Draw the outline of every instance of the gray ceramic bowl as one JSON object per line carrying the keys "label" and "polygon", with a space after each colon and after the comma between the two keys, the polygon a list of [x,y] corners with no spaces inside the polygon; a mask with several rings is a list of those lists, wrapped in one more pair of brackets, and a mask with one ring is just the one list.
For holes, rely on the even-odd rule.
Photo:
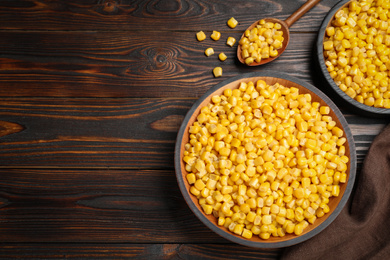
{"label": "gray ceramic bowl", "polygon": [[[223,237],[233,242],[250,247],[263,248],[280,248],[296,244],[304,241],[316,235],[328,226],[338,215],[346,203],[351,193],[355,178],[356,170],[356,153],[353,138],[349,127],[343,115],[331,100],[319,90],[313,86],[303,81],[281,73],[269,71],[271,72],[259,72],[244,74],[227,80],[213,87],[198,100],[194,104],[185,117],[179,130],[176,142],[175,151],[175,169],[178,183],[183,196],[188,205],[195,215],[208,227],[213,231]],[[217,225],[217,219],[212,215],[206,215],[201,208],[196,197],[192,195],[189,191],[190,186],[185,177],[187,173],[182,159],[185,145],[189,139],[188,129],[196,119],[201,107],[209,103],[212,96],[217,94],[221,94],[227,88],[235,89],[241,81],[250,81],[254,82],[260,79],[264,80],[268,84],[279,83],[286,87],[295,87],[299,89],[301,93],[311,93],[313,101],[317,101],[324,105],[328,105],[331,109],[331,115],[337,123],[337,126],[344,130],[344,134],[347,139],[346,148],[346,154],[350,159],[347,172],[348,176],[347,182],[340,186],[340,196],[331,198],[329,203],[330,211],[324,216],[317,219],[313,225],[310,224],[301,235],[287,234],[283,237],[272,237],[267,240],[262,240],[258,236],[254,236],[249,240],[234,234],[227,229]]]}
{"label": "gray ceramic bowl", "polygon": [[326,29],[330,24],[338,10],[343,8],[348,5],[351,0],[344,0],[341,1],[333,7],[324,19],[321,26],[319,30],[318,37],[316,43],[316,54],[315,56],[316,62],[323,80],[330,91],[330,95],[334,96],[336,100],[335,100],[341,107],[345,107],[349,110],[353,112],[364,116],[383,117],[390,117],[390,109],[382,108],[378,108],[365,105],[361,103],[350,97],[339,88],[331,77],[329,73],[325,64],[323,48],[323,43]]}

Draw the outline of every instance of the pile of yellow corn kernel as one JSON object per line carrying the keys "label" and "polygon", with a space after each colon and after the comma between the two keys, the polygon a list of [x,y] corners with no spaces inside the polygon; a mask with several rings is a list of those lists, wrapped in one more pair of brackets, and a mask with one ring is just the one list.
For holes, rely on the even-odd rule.
{"label": "pile of yellow corn kernel", "polygon": [[282,48],[284,39],[283,35],[283,31],[279,29],[281,29],[281,24],[277,23],[267,22],[262,19],[253,29],[245,31],[244,36],[240,39],[239,43],[241,48],[241,55],[247,65],[249,65],[255,62],[259,63],[262,59],[266,59],[271,57],[275,57],[279,54],[278,49]]}
{"label": "pile of yellow corn kernel", "polygon": [[329,114],[330,108],[313,101],[310,94],[300,94],[299,89],[286,87],[279,84],[269,85],[262,80],[255,82],[241,82],[237,89],[225,89],[222,95],[212,96],[210,104],[202,107],[195,121],[189,128],[189,142],[185,144],[185,150],[183,156],[187,180],[190,185],[190,193],[198,198],[199,203],[205,214],[213,214],[217,219],[217,224],[249,240],[254,234],[265,240],[275,235],[281,237],[291,233],[300,235],[307,226],[330,211],[328,204],[331,197],[340,195],[340,183],[345,183],[347,179],[347,164],[349,160],[345,153],[345,145],[346,139],[343,132]]}
{"label": "pile of yellow corn kernel", "polygon": [[358,1],[351,1],[348,6],[338,11],[326,31],[323,45],[325,62],[328,71],[335,82],[347,95],[363,104],[380,108],[390,108],[390,88],[389,84],[390,66],[390,28],[389,24],[390,20],[390,2],[387,0],[360,0]]}

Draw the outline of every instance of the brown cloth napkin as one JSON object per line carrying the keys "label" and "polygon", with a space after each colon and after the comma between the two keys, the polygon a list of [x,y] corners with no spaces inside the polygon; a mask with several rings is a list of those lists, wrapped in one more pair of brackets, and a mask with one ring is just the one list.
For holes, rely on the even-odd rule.
{"label": "brown cloth napkin", "polygon": [[341,259],[345,260],[352,259],[390,259],[390,125],[388,125],[374,140],[368,151],[366,158],[364,160],[361,172],[357,174],[354,189],[348,202],[337,218],[326,228],[320,233],[314,237],[300,244],[285,248],[281,258],[290,260],[295,259]]}

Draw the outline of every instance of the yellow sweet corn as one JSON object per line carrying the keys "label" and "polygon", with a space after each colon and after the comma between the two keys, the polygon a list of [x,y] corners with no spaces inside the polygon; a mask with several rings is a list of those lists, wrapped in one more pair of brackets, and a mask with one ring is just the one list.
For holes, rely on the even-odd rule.
{"label": "yellow sweet corn", "polygon": [[303,228],[304,230],[303,224],[300,223],[295,225],[294,230],[295,235],[299,235],[303,233]]}
{"label": "yellow sweet corn", "polygon": [[381,108],[390,108],[390,96],[384,94],[388,85],[388,76],[390,72],[390,65],[388,56],[390,53],[390,30],[387,14],[390,10],[390,4],[382,4],[383,0],[374,0],[369,3],[364,0],[352,1],[344,8],[336,13],[334,18],[330,23],[326,30],[323,45],[325,64],[330,75],[343,92],[360,103],[370,106]]}
{"label": "yellow sweet corn", "polygon": [[237,26],[238,22],[234,17],[232,17],[227,21],[227,25],[231,28],[235,28]]}
{"label": "yellow sweet corn", "polygon": [[251,239],[252,237],[252,233],[253,235],[252,231],[249,230],[244,228],[242,232],[242,236],[247,239]]}
{"label": "yellow sweet corn", "polygon": [[212,214],[213,207],[210,205],[205,204],[201,206],[203,207],[202,208],[206,215],[208,215]]}
{"label": "yellow sweet corn", "polygon": [[202,31],[200,31],[196,33],[196,36],[198,41],[202,41],[206,39],[206,36],[204,32]]}
{"label": "yellow sweet corn", "polygon": [[248,57],[245,59],[245,63],[248,65],[252,64],[253,63],[255,59],[252,57]]}
{"label": "yellow sweet corn", "polygon": [[223,72],[222,68],[220,67],[215,67],[213,70],[214,77],[221,77]]}
{"label": "yellow sweet corn", "polygon": [[220,39],[221,35],[222,34],[218,31],[216,31],[214,30],[211,35],[210,37],[215,41],[218,41]]}
{"label": "yellow sweet corn", "polygon": [[221,61],[225,61],[227,58],[226,54],[222,52],[223,53],[218,54],[220,55],[218,56]]}
{"label": "yellow sweet corn", "polygon": [[[330,108],[312,100],[310,94],[300,94],[298,89],[285,87],[277,83],[271,86],[262,80],[255,82],[241,82],[236,88],[224,90],[222,94],[210,96],[210,104],[201,108],[195,122],[189,128],[189,139],[185,146],[183,157],[190,194],[198,199],[199,204],[205,214],[213,214],[217,219],[217,225],[226,227],[231,232],[246,239],[257,236],[262,239],[289,234],[301,235],[307,226],[313,224],[315,220],[330,212],[329,203],[333,197],[340,196],[340,186],[347,182],[348,158],[345,154],[346,139],[343,131],[332,118]],[[276,26],[265,22],[263,27],[267,30]]]}
{"label": "yellow sweet corn", "polygon": [[227,40],[226,44],[230,46],[231,47],[233,47],[235,45],[236,41],[237,40],[233,37],[230,37],[230,35],[227,39]]}
{"label": "yellow sweet corn", "polygon": [[211,48],[208,48],[205,50],[205,54],[206,56],[210,56],[214,54],[214,49],[210,47]]}
{"label": "yellow sweet corn", "polygon": [[191,173],[192,174],[187,174],[187,175],[186,177],[189,184],[194,184],[196,180],[196,178],[195,174]]}
{"label": "yellow sweet corn", "polygon": [[284,39],[283,36],[283,32],[281,29],[281,24],[278,23],[266,22],[264,20],[260,20],[257,26],[250,30],[245,31],[244,35],[239,42],[241,49],[241,55],[247,65],[249,65],[255,62],[259,62],[263,59],[266,59],[271,57],[275,57],[279,54],[278,49],[282,48]]}
{"label": "yellow sweet corn", "polygon": [[328,40],[330,41],[326,41],[322,44],[324,45],[324,50],[332,50],[334,46],[333,45],[333,41],[332,41]]}

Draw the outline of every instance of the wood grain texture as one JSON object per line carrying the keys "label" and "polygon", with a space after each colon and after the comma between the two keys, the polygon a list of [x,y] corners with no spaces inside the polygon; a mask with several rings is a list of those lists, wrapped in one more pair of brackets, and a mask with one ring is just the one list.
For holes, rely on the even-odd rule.
{"label": "wood grain texture", "polygon": [[246,260],[254,259],[258,260],[267,259],[278,259],[280,255],[281,250],[273,249],[262,250],[254,249],[232,244],[137,244],[66,244],[57,244],[47,243],[44,248],[39,244],[11,244],[7,243],[0,246],[0,257],[5,258],[14,259],[20,257],[27,259],[51,259],[55,258],[66,259],[135,259],[143,260],[160,259],[170,259],[174,260],[179,259],[197,260],[202,259],[231,259]]}
{"label": "wood grain texture", "polygon": [[99,242],[110,243],[115,242],[138,243],[229,243],[215,234],[200,222],[190,210],[182,197],[173,171],[125,170],[106,170],[26,169],[1,169],[0,192],[0,237],[1,241],[14,242]]}
{"label": "wood grain texture", "polygon": [[[168,1],[160,0],[150,0],[146,1],[140,0],[133,1],[125,0],[104,0],[92,1],[88,0],[76,1],[52,1],[36,0],[8,1],[2,0],[0,4],[0,29],[7,30],[23,29],[30,30],[103,30],[110,31],[114,30],[125,31],[132,31],[145,30],[154,31],[167,30],[171,31],[204,30],[213,31],[218,25],[225,30],[230,30],[226,25],[227,20],[233,16],[244,26],[238,30],[243,30],[255,20],[265,17],[273,17],[281,19],[285,19],[303,4],[304,0],[295,1],[277,0],[270,1],[264,0],[252,0],[242,3],[232,0],[225,1],[221,0],[211,1],[202,0],[182,1],[172,0]],[[299,24],[290,28],[294,31],[316,31],[321,23],[323,16],[338,0],[329,0],[321,3],[299,20]]]}
{"label": "wood grain texture", "polygon": [[29,99],[24,101],[16,100],[3,101],[0,105],[0,116],[7,121],[12,121],[22,126],[26,129],[16,134],[1,137],[0,166],[51,166],[74,167],[122,167],[173,168],[173,153],[177,130],[189,108],[195,100],[145,99],[74,99],[70,100],[46,99]]}
{"label": "wood grain texture", "polygon": [[0,137],[12,134],[17,133],[23,130],[23,128],[21,125],[10,122],[2,121],[0,121]]}
{"label": "wood grain texture", "polygon": [[[167,36],[166,32],[157,31],[152,34],[148,32],[126,33],[128,32],[4,32],[0,40],[0,97],[37,97],[139,97],[143,98],[154,97],[199,97],[211,87],[225,79],[243,73],[256,71],[260,68],[249,68],[238,61],[235,55],[237,45],[233,48],[225,44],[227,37],[232,36],[239,39],[241,33],[224,33],[219,41],[215,42],[209,38],[202,42],[198,42],[195,37],[195,32],[172,32]],[[310,33],[301,35],[291,35],[290,43],[285,53],[272,63],[264,65],[260,69],[269,70],[279,70],[282,66],[285,72],[305,80],[311,80],[310,73],[310,66],[306,61],[311,58],[315,34]],[[222,78],[214,78],[212,71],[215,66],[221,66],[224,72]],[[205,57],[204,50],[209,47],[213,47],[216,54],[209,57]],[[229,58],[224,62],[219,61],[218,56],[219,52],[224,52]]]}
{"label": "wood grain texture", "polygon": [[[16,123],[24,128],[22,132],[0,137],[0,167],[107,167],[145,168],[150,169],[172,169],[174,148],[178,129],[184,117],[196,99],[183,99],[177,98],[163,99],[50,99],[35,98],[37,99],[8,99],[0,102],[0,115],[3,120]],[[358,163],[361,163],[373,138],[378,134],[389,120],[383,119],[367,119],[363,121],[356,115],[347,113],[346,118],[356,142],[358,159]]]}

